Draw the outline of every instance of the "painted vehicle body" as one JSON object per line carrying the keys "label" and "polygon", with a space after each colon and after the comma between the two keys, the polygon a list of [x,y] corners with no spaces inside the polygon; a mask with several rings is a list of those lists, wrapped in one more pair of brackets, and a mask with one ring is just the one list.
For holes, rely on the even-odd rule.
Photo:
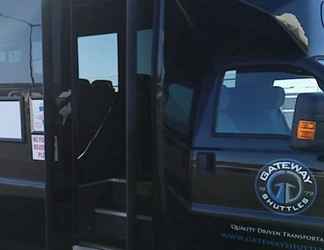
{"label": "painted vehicle body", "polygon": [[[182,135],[174,124],[165,123],[166,153],[170,159],[167,166],[168,186],[171,199],[170,204],[177,202],[180,206],[174,210],[178,217],[182,214],[187,214],[186,220],[192,220],[191,228],[187,231],[191,236],[190,244],[201,248],[216,245],[224,249],[294,249],[300,247],[304,249],[322,249],[323,243],[321,236],[324,221],[322,193],[323,181],[323,149],[312,151],[295,148],[292,142],[297,135],[295,123],[297,118],[295,107],[299,107],[303,93],[323,93],[323,84],[324,68],[318,61],[324,53],[324,29],[322,21],[321,1],[245,1],[277,19],[284,14],[292,14],[299,23],[299,33],[289,33],[299,41],[300,34],[307,38],[307,46],[299,44],[300,51],[296,55],[284,56],[255,55],[253,59],[246,56],[232,57],[223,55],[213,61],[211,70],[199,79],[201,85],[177,83],[187,91],[191,91],[190,104],[180,106],[189,113],[190,126],[187,134],[182,126]],[[299,194],[291,190],[297,188],[285,177],[278,181],[283,176],[294,175],[293,171],[275,167],[283,163],[294,166],[294,162],[313,178],[309,189],[304,179],[299,186],[306,198],[305,204],[292,202]],[[262,107],[262,102],[266,102],[272,107],[276,107],[276,116],[283,116],[288,130],[278,135],[277,127],[271,130],[272,117],[270,107]],[[270,45],[265,43],[259,47],[266,46],[268,51],[280,50],[280,43]],[[293,71],[298,75],[298,69],[307,73],[293,77],[284,74]],[[282,92],[279,103],[269,104],[276,99],[274,92]],[[265,72],[276,75],[270,79],[259,77]],[[267,91],[261,86],[270,80],[272,88]],[[173,82],[166,89],[166,96],[169,97]],[[236,80],[233,74],[233,70],[242,73]],[[175,98],[182,100],[185,95],[184,91]],[[289,25],[279,22],[287,30],[291,30]],[[175,115],[171,114],[166,120],[175,120]],[[318,126],[318,133],[322,135],[323,127]],[[263,175],[266,184],[259,186]],[[254,47],[249,47],[251,55]],[[229,79],[225,78],[229,72]],[[275,177],[268,177],[275,173]],[[278,36],[274,31],[273,36]]]}

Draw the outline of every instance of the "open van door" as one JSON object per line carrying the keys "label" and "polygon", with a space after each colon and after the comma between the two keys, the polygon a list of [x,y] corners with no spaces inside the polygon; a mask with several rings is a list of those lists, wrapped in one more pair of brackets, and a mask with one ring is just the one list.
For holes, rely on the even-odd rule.
{"label": "open van door", "polygon": [[154,16],[158,21],[160,8],[153,14],[153,1],[147,0],[132,1],[128,0],[98,0],[94,1],[84,0],[46,0],[44,6],[44,17],[46,25],[45,39],[46,71],[45,101],[47,176],[47,200],[46,204],[47,218],[47,249],[82,249],[86,247],[93,249],[134,249],[137,244],[146,249],[152,249],[152,186],[154,159],[149,152],[154,139],[152,127],[153,119],[152,113],[155,107],[153,71],[155,71],[158,50],[153,48],[155,33],[153,27]]}

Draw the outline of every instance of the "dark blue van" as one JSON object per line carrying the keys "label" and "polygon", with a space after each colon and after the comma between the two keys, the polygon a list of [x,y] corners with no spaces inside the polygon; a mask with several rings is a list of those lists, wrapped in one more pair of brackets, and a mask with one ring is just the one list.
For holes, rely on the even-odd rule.
{"label": "dark blue van", "polygon": [[210,2],[196,3],[184,1],[181,10],[172,12],[173,21],[166,25],[165,114],[164,118],[165,168],[167,183],[169,211],[176,229],[173,233],[177,239],[183,237],[179,247],[198,249],[251,249],[323,249],[324,243],[322,232],[324,223],[323,202],[321,196],[323,191],[324,107],[323,81],[324,67],[321,63],[321,56],[324,52],[323,39],[324,34],[322,5],[321,1],[246,1],[224,4],[221,11]]}
{"label": "dark blue van", "polygon": [[231,249],[236,250],[259,249],[324,249],[323,225],[324,113],[324,17],[323,0],[229,0],[223,1],[195,0],[0,0],[0,250],[78,250],[135,249],[174,250]]}

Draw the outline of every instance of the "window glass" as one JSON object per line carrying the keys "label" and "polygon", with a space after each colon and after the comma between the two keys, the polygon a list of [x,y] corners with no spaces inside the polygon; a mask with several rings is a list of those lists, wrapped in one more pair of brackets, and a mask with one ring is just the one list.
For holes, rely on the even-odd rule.
{"label": "window glass", "polygon": [[137,52],[138,56],[137,57],[137,73],[142,74],[151,75],[152,67],[151,68],[152,58],[152,48],[153,34],[152,29],[148,29],[146,30],[141,30],[137,32]]}
{"label": "window glass", "polygon": [[235,88],[236,82],[236,70],[233,70],[225,72],[223,83],[223,85],[229,88]]}
{"label": "window glass", "polygon": [[192,106],[193,96],[193,90],[190,88],[182,85],[176,84],[172,84],[168,86],[167,95],[167,99],[165,107],[166,118],[166,122],[168,127],[177,131],[183,134],[188,134],[190,131],[190,119]]}
{"label": "window glass", "polygon": [[87,79],[91,83],[97,80],[108,80],[112,82],[114,88],[118,91],[118,37],[117,33],[108,34],[87,36],[83,36],[78,38],[78,46],[79,68],[79,78],[83,79]]}
{"label": "window glass", "polygon": [[322,2],[321,7],[321,12],[322,24],[324,28],[324,2]]}
{"label": "window glass", "polygon": [[[216,125],[216,133],[250,134],[290,135],[294,116],[296,101],[299,94],[304,93],[311,93],[322,92],[318,85],[317,81],[312,77],[283,72],[267,72],[236,71],[234,75],[232,71],[225,75],[221,89],[217,112]],[[228,85],[228,74],[235,76]]]}
{"label": "window glass", "polygon": [[1,72],[0,77],[0,84],[29,83],[43,83],[43,66],[42,43],[41,20],[41,0],[20,1],[18,0],[3,0],[0,4],[1,13],[0,14],[0,68]]}
{"label": "window glass", "polygon": [[33,31],[33,35],[32,44],[33,52],[32,57],[34,77],[37,79],[42,79],[43,71],[43,59],[42,48],[42,44],[41,39],[42,41],[41,32],[41,27],[35,27]]}
{"label": "window glass", "polygon": [[287,123],[290,129],[291,129],[293,123],[293,119],[295,110],[296,101],[299,94],[304,93],[311,93],[322,92],[316,80],[312,78],[306,78],[302,79],[296,79],[278,80],[274,81],[274,86],[277,86],[283,88],[285,92],[285,100],[281,108],[281,110],[285,117],[287,121]]}

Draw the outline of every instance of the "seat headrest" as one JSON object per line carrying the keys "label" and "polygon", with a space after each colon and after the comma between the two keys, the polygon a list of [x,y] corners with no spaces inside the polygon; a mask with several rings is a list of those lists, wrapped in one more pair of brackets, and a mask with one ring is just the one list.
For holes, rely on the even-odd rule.
{"label": "seat headrest", "polygon": [[262,87],[266,87],[270,88],[273,87],[273,83],[276,79],[278,73],[274,74],[273,72],[260,72],[246,73],[238,72],[237,76],[236,77],[236,85],[239,87],[258,87],[260,82],[261,84],[262,82]]}
{"label": "seat headrest", "polygon": [[89,81],[86,79],[78,79],[78,83],[80,87],[90,87],[91,86]]}
{"label": "seat headrest", "polygon": [[85,79],[78,79],[79,88],[80,92],[80,96],[81,98],[85,98],[90,95],[92,94],[92,89],[89,81]]}
{"label": "seat headrest", "polygon": [[113,89],[113,85],[112,81],[106,80],[95,80],[92,84],[93,87],[97,88],[104,87],[108,87]]}
{"label": "seat headrest", "polygon": [[232,89],[236,92],[233,95],[231,102],[233,108],[237,107],[246,108],[254,110],[259,109],[257,110],[268,109],[278,109],[284,104],[285,98],[285,93],[283,88],[275,86],[276,87],[271,87],[265,86],[257,88],[255,87],[242,87],[244,86],[238,88]]}
{"label": "seat headrest", "polygon": [[115,89],[114,91],[113,85],[111,81],[103,80],[97,80],[92,83],[92,87],[94,90],[98,95],[102,95],[108,98],[111,96],[113,96],[115,93]]}

